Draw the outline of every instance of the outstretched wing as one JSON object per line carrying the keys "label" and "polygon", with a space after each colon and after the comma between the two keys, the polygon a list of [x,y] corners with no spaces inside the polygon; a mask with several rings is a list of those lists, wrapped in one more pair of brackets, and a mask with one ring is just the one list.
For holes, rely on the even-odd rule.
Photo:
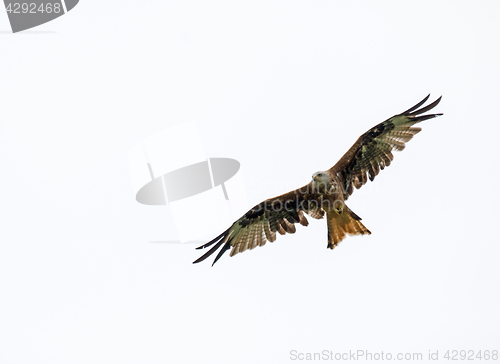
{"label": "outstretched wing", "polygon": [[214,253],[222,246],[215,259],[212,265],[228,250],[231,248],[230,256],[240,253],[246,250],[265,245],[267,241],[274,242],[276,239],[276,232],[282,235],[289,233],[295,233],[296,229],[295,224],[299,223],[305,227],[309,224],[303,212],[310,213],[313,218],[323,218],[324,210],[312,211],[310,210],[318,206],[309,202],[307,192],[308,186],[262,202],[251,209],[220,235],[211,241],[197,248],[202,249],[214,245],[211,249],[192,263],[199,263]]}
{"label": "outstretched wing", "polygon": [[392,150],[401,151],[405,148],[405,143],[412,139],[414,135],[421,131],[421,128],[412,126],[422,121],[442,115],[443,114],[434,114],[420,115],[434,108],[440,102],[441,96],[435,101],[428,105],[419,109],[428,99],[430,94],[419,103],[402,113],[394,116],[377,125],[359,137],[355,143],[333,167],[328,171],[338,177],[342,185],[345,201],[352,194],[354,186],[358,189],[366,183],[368,178],[372,181],[379,172],[389,165],[393,159]]}

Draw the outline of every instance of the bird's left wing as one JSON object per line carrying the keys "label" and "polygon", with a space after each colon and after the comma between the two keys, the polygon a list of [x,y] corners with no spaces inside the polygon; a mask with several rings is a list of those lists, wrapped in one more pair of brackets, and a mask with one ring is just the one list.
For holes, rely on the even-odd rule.
{"label": "bird's left wing", "polygon": [[309,213],[314,218],[323,218],[324,210],[312,211],[317,205],[312,206],[307,196],[308,185],[299,189],[271,199],[262,202],[251,209],[239,219],[232,224],[230,228],[214,239],[196,249],[203,249],[213,245],[213,247],[193,263],[198,263],[204,260],[221,248],[216,257],[212,265],[228,250],[231,249],[230,256],[256,247],[265,245],[267,241],[274,242],[276,239],[276,232],[282,235],[289,233],[295,233],[296,229],[294,224],[299,223],[305,227],[309,224],[303,212]]}
{"label": "bird's left wing", "polygon": [[443,114],[434,114],[420,115],[434,108],[440,102],[441,97],[430,104],[419,109],[428,99],[429,95],[420,102],[404,112],[394,116],[375,126],[359,137],[355,143],[333,167],[328,171],[339,178],[342,186],[345,201],[353,192],[354,186],[358,189],[366,183],[369,178],[372,182],[379,171],[390,165],[393,158],[392,150],[401,151],[405,148],[405,143],[412,139],[414,135],[422,130],[418,127],[413,126],[422,121],[442,115]]}

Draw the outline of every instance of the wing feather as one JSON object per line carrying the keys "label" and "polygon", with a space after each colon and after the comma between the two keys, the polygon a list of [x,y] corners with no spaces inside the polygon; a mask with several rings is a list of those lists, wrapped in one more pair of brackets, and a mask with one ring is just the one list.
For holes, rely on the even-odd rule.
{"label": "wing feather", "polygon": [[405,149],[405,144],[412,139],[414,135],[421,131],[421,127],[414,127],[413,125],[428,119],[443,115],[437,114],[420,115],[430,110],[440,103],[441,97],[424,107],[420,108],[428,100],[429,95],[421,101],[401,114],[396,115],[377,125],[363,134],[335,165],[328,171],[338,177],[342,186],[345,201],[353,193],[354,188],[359,189],[369,180],[373,181],[380,171],[389,166],[393,159],[392,151],[401,151]]}
{"label": "wing feather", "polygon": [[[288,193],[265,201],[251,209],[233,224],[230,228],[213,240],[197,248],[202,249],[214,245],[210,250],[195,261],[194,263],[198,263],[204,260],[220,248],[216,261],[220,258],[225,251],[231,249],[230,256],[265,245],[267,241],[274,242],[276,239],[276,233],[283,235],[288,233],[292,234],[296,232],[296,228],[295,224],[299,223],[305,227],[309,224],[303,212],[312,212],[307,209],[309,198],[307,194],[302,192],[311,190],[306,186]],[[324,211],[320,212],[314,212],[313,217],[320,218],[324,215]]]}

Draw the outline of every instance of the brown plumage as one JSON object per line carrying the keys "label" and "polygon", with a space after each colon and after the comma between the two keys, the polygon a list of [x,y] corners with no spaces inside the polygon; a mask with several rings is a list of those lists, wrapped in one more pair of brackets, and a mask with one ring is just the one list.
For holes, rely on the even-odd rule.
{"label": "brown plumage", "polygon": [[211,241],[197,248],[201,249],[214,246],[193,263],[201,262],[221,248],[212,265],[230,248],[230,256],[265,245],[266,241],[275,242],[277,233],[283,235],[287,233],[293,234],[296,230],[295,224],[308,225],[305,214],[309,214],[312,218],[321,219],[326,214],[328,233],[328,248],[333,249],[348,235],[357,235],[372,234],[360,221],[362,219],[349,209],[344,203],[354,191],[366,183],[368,179],[372,181],[379,172],[391,164],[393,157],[392,151],[402,151],[406,143],[422,129],[412,126],[423,121],[443,114],[420,115],[435,107],[440,102],[441,98],[418,110],[428,100],[429,95],[419,103],[402,113],[394,116],[379,124],[364,133],[332,168],[326,171],[314,173],[312,182],[298,189],[264,201],[251,209],[220,235]]}

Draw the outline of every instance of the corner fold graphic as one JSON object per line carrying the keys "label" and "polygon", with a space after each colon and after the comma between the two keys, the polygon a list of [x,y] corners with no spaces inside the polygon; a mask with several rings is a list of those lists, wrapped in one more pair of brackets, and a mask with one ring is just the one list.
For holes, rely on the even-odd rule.
{"label": "corner fold graphic", "polygon": [[13,33],[20,32],[35,27],[53,20],[63,15],[72,9],[78,4],[79,0],[31,0],[24,2],[17,0],[4,0],[5,7]]}
{"label": "corner fold graphic", "polygon": [[66,6],[66,11],[70,12],[69,11],[71,10],[78,4],[79,0],[62,0],[65,2]]}

